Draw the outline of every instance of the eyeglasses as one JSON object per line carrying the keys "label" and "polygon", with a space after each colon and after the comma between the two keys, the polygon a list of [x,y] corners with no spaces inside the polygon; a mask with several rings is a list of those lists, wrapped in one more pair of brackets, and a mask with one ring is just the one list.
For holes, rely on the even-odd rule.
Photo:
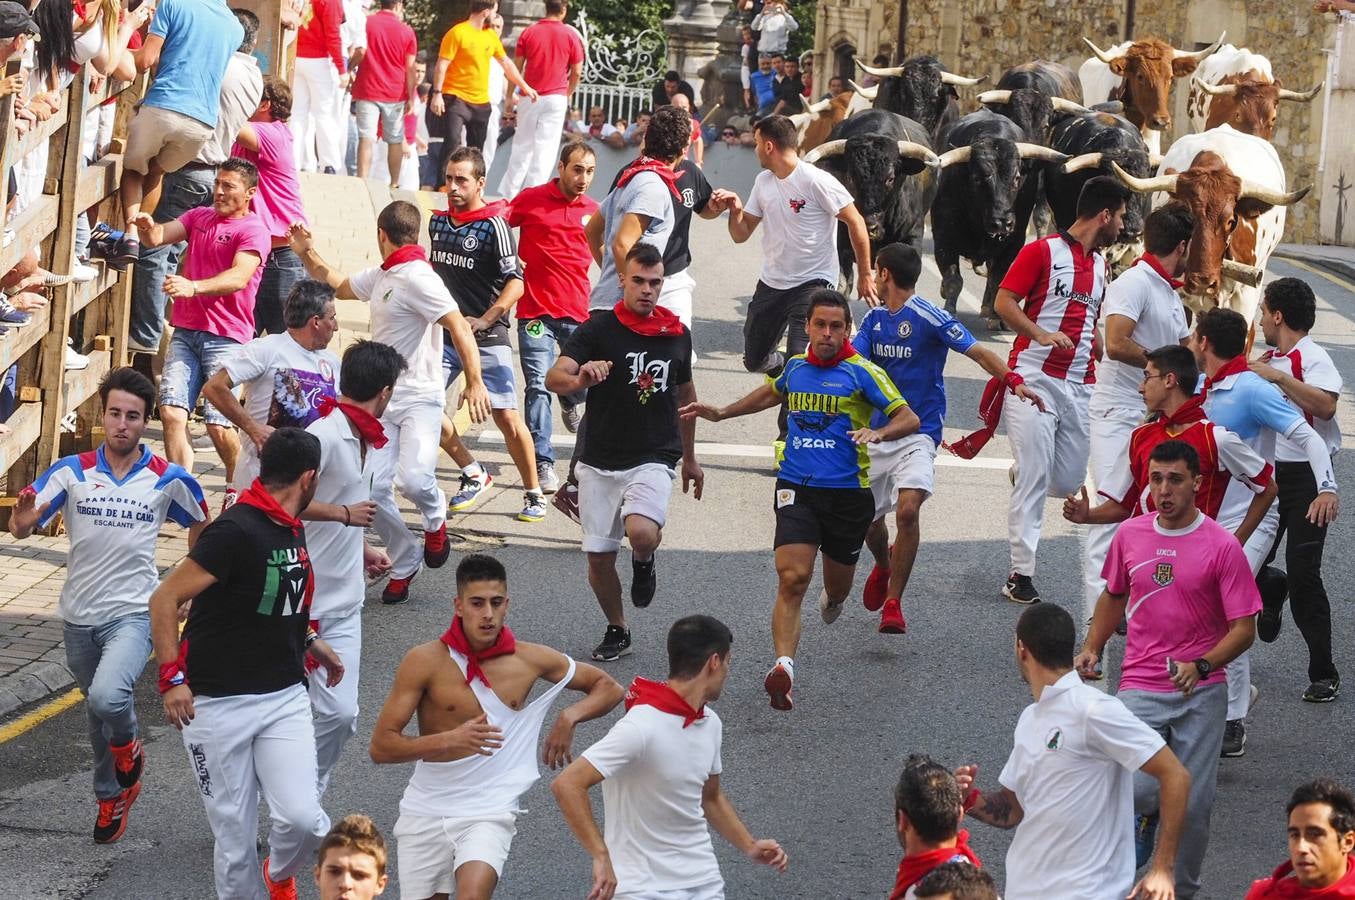
{"label": "eyeglasses", "polygon": [[1155,375],[1151,375],[1145,372],[1142,378],[1142,382],[1145,383],[1149,380],[1156,378],[1166,378],[1168,373],[1163,373]]}

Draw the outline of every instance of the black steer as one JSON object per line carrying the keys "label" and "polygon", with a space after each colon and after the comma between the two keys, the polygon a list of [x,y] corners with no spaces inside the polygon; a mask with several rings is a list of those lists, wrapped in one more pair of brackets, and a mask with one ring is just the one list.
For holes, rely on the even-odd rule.
{"label": "black steer", "polygon": [[899,66],[879,68],[868,66],[857,59],[856,63],[865,72],[878,80],[874,100],[874,109],[892,112],[918,122],[926,129],[933,146],[938,145],[939,138],[946,128],[959,117],[957,86],[972,86],[981,82],[983,78],[968,78],[945,71],[937,56],[924,55],[911,58]]}

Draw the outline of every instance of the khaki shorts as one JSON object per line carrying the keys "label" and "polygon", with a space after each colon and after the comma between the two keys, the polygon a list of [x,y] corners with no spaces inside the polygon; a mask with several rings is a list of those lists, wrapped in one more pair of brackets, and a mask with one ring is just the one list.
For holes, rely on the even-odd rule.
{"label": "khaki shorts", "polygon": [[213,128],[193,118],[171,110],[143,105],[137,112],[130,124],[124,159],[124,166],[143,175],[147,174],[152,161],[165,173],[175,172],[195,159],[205,143],[215,135]]}

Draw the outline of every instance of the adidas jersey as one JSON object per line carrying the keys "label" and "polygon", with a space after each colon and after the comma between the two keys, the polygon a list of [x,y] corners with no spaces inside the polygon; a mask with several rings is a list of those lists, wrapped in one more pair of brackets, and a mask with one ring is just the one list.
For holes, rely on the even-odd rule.
{"label": "adidas jersey", "polygon": [[866,488],[870,487],[867,445],[857,445],[847,433],[869,425],[873,411],[879,410],[888,417],[907,404],[884,370],[855,353],[832,367],[815,366],[802,353],[787,361],[780,375],[771,382],[773,389],[784,399],[788,415],[785,452],[778,478],[801,485],[832,488]]}
{"label": "adidas jersey", "polygon": [[[868,310],[852,342],[858,353],[883,369],[921,421],[920,433],[928,435],[940,446],[946,409],[946,399],[943,373],[947,355],[951,350],[964,354],[977,342],[966,327],[942,309],[914,295],[896,312],[891,313],[884,305]],[[878,411],[872,420],[872,426],[881,426],[887,417]]]}
{"label": "adidas jersey", "polygon": [[[501,215],[458,224],[447,212],[436,212],[429,219],[430,262],[466,317],[483,316],[498,298],[509,280],[522,277],[515,246],[508,224]],[[507,315],[476,335],[479,346],[505,346],[509,344]],[[450,344],[450,337],[444,334],[444,340]]]}
{"label": "adidas jersey", "polygon": [[70,545],[66,580],[57,606],[62,620],[78,625],[102,624],[116,618],[147,611],[147,601],[160,582],[155,559],[158,532],[167,518],[184,527],[207,520],[207,510],[201,486],[186,470],[154,454],[143,444],[140,457],[122,481],[115,480],[106,462],[103,448],[58,460],[33,483],[37,506],[49,505],[37,525],[45,526],[57,512],[63,512]]}
{"label": "adidas jersey", "polygon": [[1100,250],[1085,254],[1080,243],[1062,232],[1028,244],[1021,249],[1000,286],[1024,298],[1023,312],[1044,331],[1064,333],[1074,345],[1072,350],[1042,346],[1023,335],[1016,337],[1009,358],[1009,367],[1023,376],[1039,373],[1073,382],[1090,384],[1095,382],[1092,345],[1098,316],[1107,286],[1107,267]]}

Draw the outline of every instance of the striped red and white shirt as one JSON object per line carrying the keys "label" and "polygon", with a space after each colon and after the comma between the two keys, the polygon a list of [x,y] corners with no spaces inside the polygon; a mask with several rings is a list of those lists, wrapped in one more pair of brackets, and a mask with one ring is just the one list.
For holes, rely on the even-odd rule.
{"label": "striped red and white shirt", "polygon": [[1016,338],[1009,357],[1009,367],[1024,376],[1040,373],[1055,378],[1087,384],[1095,383],[1093,346],[1096,324],[1108,281],[1106,263],[1100,251],[1084,252],[1080,243],[1063,232],[1024,245],[1008,271],[1000,287],[1023,297],[1023,311],[1041,330],[1064,333],[1075,344],[1072,350],[1040,345],[1024,335]]}

